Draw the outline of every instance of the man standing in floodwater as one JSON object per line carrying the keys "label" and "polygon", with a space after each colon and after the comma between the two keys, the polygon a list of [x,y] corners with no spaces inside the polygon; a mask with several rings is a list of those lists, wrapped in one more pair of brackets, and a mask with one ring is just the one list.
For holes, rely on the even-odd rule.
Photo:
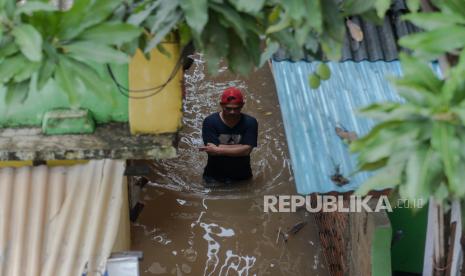
{"label": "man standing in floodwater", "polygon": [[203,173],[203,177],[207,185],[214,185],[215,182],[226,183],[249,179],[253,176],[250,164],[250,154],[253,148],[257,146],[258,126],[257,120],[253,117],[240,112],[244,104],[244,98],[241,90],[235,87],[230,87],[223,91],[220,103],[222,111],[214,113],[205,118],[203,122],[202,131],[203,142],[205,146],[199,148],[200,151],[205,151],[208,155],[208,161]]}

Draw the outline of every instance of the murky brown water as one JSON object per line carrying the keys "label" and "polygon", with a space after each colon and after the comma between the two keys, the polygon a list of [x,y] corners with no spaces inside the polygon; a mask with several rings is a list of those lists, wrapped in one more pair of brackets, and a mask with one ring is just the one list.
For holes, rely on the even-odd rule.
{"label": "murky brown water", "polygon": [[[141,263],[141,275],[327,275],[315,225],[312,216],[305,213],[277,214],[263,213],[263,195],[295,194],[295,190],[279,107],[272,77],[268,67],[259,70],[246,79],[231,75],[224,67],[218,77],[205,76],[204,63],[198,58],[185,77],[187,93],[185,102],[184,127],[180,134],[179,159],[165,160],[153,164],[154,175],[142,195],[145,207],[132,229],[133,249],[144,251],[144,259]],[[203,188],[201,176],[206,162],[206,154],[198,152],[197,147],[201,145],[201,126],[203,118],[207,115],[218,110],[219,95],[223,89],[234,84],[246,91],[246,104],[244,112],[256,117],[259,122],[259,147],[252,152],[253,180],[234,187],[211,190]],[[285,232],[301,221],[308,222],[302,230],[285,242],[278,235],[278,229]]]}

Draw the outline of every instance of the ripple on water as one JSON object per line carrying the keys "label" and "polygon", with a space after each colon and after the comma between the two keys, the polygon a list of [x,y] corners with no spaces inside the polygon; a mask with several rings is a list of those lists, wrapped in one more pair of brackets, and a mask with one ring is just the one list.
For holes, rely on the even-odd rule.
{"label": "ripple on water", "polygon": [[207,259],[205,265],[204,275],[228,275],[230,270],[237,272],[238,275],[249,275],[249,272],[256,262],[256,257],[252,256],[243,256],[236,254],[231,250],[226,250],[226,252],[222,252],[221,250],[220,242],[216,240],[219,238],[228,238],[232,237],[236,234],[233,229],[226,228],[222,227],[215,223],[202,223],[198,224],[204,229],[205,233],[202,238],[207,241],[208,246],[207,253]]}
{"label": "ripple on water", "polygon": [[[179,134],[178,158],[158,161],[152,165],[156,176],[150,185],[201,196],[207,195],[211,198],[219,197],[224,198],[241,198],[254,196],[267,193],[274,187],[290,182],[290,166],[285,141],[281,133],[276,130],[283,125],[281,120],[275,120],[274,116],[279,116],[280,112],[278,106],[270,106],[266,104],[266,93],[250,91],[243,80],[237,80],[237,76],[228,76],[226,70],[221,71],[219,77],[213,81],[206,81],[204,71],[204,62],[199,54],[193,57],[195,61],[190,71],[185,74],[184,79],[186,92],[184,106],[183,128]],[[198,151],[198,147],[202,145],[201,130],[203,119],[209,114],[218,111],[218,99],[224,89],[233,85],[246,91],[246,105],[245,112],[255,116],[259,121],[259,146],[252,154],[252,166],[254,173],[254,178],[239,185],[235,185],[231,188],[227,187],[213,190],[207,189],[203,186],[202,173],[207,160],[206,155]]]}

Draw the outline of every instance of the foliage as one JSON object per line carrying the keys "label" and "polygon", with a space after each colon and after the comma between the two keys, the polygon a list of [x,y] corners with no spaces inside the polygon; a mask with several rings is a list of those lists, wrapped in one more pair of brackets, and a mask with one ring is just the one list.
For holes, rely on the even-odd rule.
{"label": "foliage", "polygon": [[[400,95],[405,99],[405,103],[378,103],[365,108],[362,113],[381,122],[367,135],[352,144],[352,149],[359,154],[359,170],[377,170],[377,174],[366,182],[360,189],[358,193],[365,193],[369,190],[390,186],[398,188],[400,196],[404,198],[423,198],[427,200],[432,194],[438,202],[442,202],[447,198],[458,199],[465,198],[465,186],[461,182],[465,177],[465,148],[465,66],[465,1],[437,1],[437,5],[441,10],[437,12],[427,13],[412,13],[404,17],[426,31],[402,38],[400,44],[413,50],[413,56],[401,55],[404,76],[393,81]],[[431,60],[447,53],[458,54],[458,63],[445,72],[445,78],[439,77],[428,64]]]}
{"label": "foliage", "polygon": [[[24,99],[29,91],[40,91],[50,79],[54,79],[68,96],[71,102],[75,104],[82,91],[90,90],[98,94],[103,86],[102,81],[95,69],[95,64],[114,63],[127,63],[130,57],[120,49],[122,45],[137,38],[141,32],[140,28],[111,17],[116,8],[121,5],[122,0],[101,0],[97,1],[85,0],[77,1],[69,11],[59,11],[47,1],[28,1],[25,5],[17,6],[15,0],[1,0],[0,5],[0,83],[7,88],[6,97],[7,103],[14,99]],[[105,94],[100,95],[105,99]]]}
{"label": "foliage", "polygon": [[358,14],[372,18],[374,16],[382,17],[389,6],[391,0],[291,0],[125,0],[76,0],[69,11],[59,11],[46,0],[30,0],[24,5],[16,4],[16,0],[0,0],[0,84],[7,87],[7,99],[24,99],[28,90],[40,90],[50,79],[54,79],[71,100],[77,101],[80,89],[98,93],[98,83],[102,81],[93,68],[94,64],[126,63],[139,47],[148,55],[155,46],[163,51],[162,41],[175,32],[183,46],[192,39],[198,51],[204,52],[210,73],[217,72],[220,61],[225,60],[233,72],[247,74],[255,67],[263,65],[279,47],[285,48],[296,61],[306,54],[338,60],[345,30],[344,18]]}

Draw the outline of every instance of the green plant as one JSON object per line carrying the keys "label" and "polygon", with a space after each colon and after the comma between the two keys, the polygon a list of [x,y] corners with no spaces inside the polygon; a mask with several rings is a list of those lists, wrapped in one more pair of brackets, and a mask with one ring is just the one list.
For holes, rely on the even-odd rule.
{"label": "green plant", "polygon": [[251,1],[231,0],[76,0],[69,11],[59,11],[46,0],[29,1],[21,6],[14,0],[0,0],[0,84],[7,88],[7,100],[24,99],[29,91],[39,90],[50,80],[56,81],[63,91],[68,94],[69,99],[77,104],[79,96],[85,90],[107,96],[97,86],[103,85],[102,79],[94,70],[95,64],[116,63],[126,63],[139,47],[147,56],[154,47],[164,50],[160,43],[169,35],[176,34],[183,46],[192,40],[198,51],[204,53],[210,73],[216,73],[221,60],[227,62],[230,71],[247,75],[254,67],[263,65],[281,46],[288,51],[294,60],[302,58],[304,54],[338,60],[345,30],[343,18],[358,14],[372,18],[381,18],[389,6],[390,0],[347,0],[342,2],[335,0],[257,0]]}
{"label": "green plant", "polygon": [[[447,230],[449,223],[443,221],[452,201],[459,201],[462,205],[462,220],[464,215],[465,186],[462,182],[465,177],[465,50],[465,2],[457,0],[432,1],[439,11],[424,13],[413,13],[403,16],[426,31],[403,37],[398,43],[414,51],[412,55],[401,55],[404,76],[393,81],[405,103],[377,103],[363,109],[361,113],[380,121],[366,136],[351,144],[351,149],[358,154],[359,170],[367,171],[376,170],[376,174],[359,188],[358,194],[366,194],[369,190],[391,187],[404,199],[424,199],[424,202],[433,199],[431,203],[435,210],[430,215],[437,217],[439,222],[434,225],[434,252],[427,253],[434,256],[435,264],[431,267],[436,275],[444,275],[449,242],[446,237],[452,238]],[[439,58],[442,65],[442,77],[432,70],[430,62]]]}
{"label": "green plant", "polygon": [[[413,56],[401,55],[404,76],[393,81],[400,95],[406,100],[402,103],[377,103],[362,110],[362,114],[380,121],[369,134],[352,144],[352,149],[359,154],[360,170],[377,170],[377,174],[359,189],[361,193],[388,185],[399,189],[400,196],[407,198],[429,198],[432,194],[440,203],[447,199],[463,199],[465,195],[465,186],[460,182],[465,176],[465,171],[461,168],[465,162],[465,152],[463,148],[465,141],[465,71],[465,1],[436,1],[441,11],[428,13],[412,13],[403,17],[426,30],[425,31],[402,38],[400,44],[413,50]],[[457,54],[458,62],[444,73],[444,78],[438,76],[427,63],[433,59],[446,54]],[[447,37],[447,42],[442,39]]]}
{"label": "green plant", "polygon": [[138,27],[123,22],[112,17],[113,13],[121,4],[122,0],[101,0],[97,1],[85,0],[77,1],[69,11],[59,11],[47,1],[30,1],[20,6],[13,0],[1,0],[0,8],[0,84],[6,87],[6,100],[10,103],[12,99],[24,100],[27,95],[28,91],[40,91],[46,83],[53,79],[67,95],[72,104],[77,104],[79,97],[88,90],[99,94],[104,99],[108,99],[108,94],[101,89],[106,85],[95,69],[98,64],[113,63],[125,63],[129,62],[129,56],[120,49],[124,43],[131,41],[138,37],[141,31]]}

